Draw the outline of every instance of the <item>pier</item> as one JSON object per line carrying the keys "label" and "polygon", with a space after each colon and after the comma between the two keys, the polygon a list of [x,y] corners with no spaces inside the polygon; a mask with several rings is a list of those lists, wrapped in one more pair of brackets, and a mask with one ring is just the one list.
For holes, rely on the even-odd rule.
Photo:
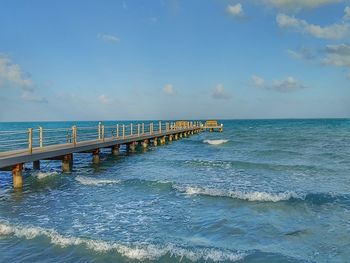
{"label": "pier", "polygon": [[136,147],[147,148],[150,144],[154,146],[166,144],[168,142],[181,139],[203,131],[203,124],[199,122],[188,121],[174,122],[168,122],[164,123],[160,121],[157,123],[140,123],[118,124],[115,126],[105,126],[100,123],[97,127],[78,127],[46,129],[41,126],[35,129],[31,128],[23,131],[0,131],[0,171],[12,171],[14,188],[22,188],[23,184],[23,177],[22,175],[24,167],[27,163],[32,163],[33,170],[40,170],[40,160],[58,160],[62,162],[62,172],[71,172],[74,162],[74,153],[86,153],[92,155],[92,162],[97,165],[100,161],[100,155],[101,149],[108,148],[114,155],[118,154],[121,145],[125,145],[128,152],[136,151]]}

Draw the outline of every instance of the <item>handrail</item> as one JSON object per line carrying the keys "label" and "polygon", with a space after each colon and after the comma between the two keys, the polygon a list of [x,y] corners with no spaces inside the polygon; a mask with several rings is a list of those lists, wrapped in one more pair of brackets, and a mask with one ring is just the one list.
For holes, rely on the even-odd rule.
{"label": "handrail", "polygon": [[13,130],[0,130],[0,152],[23,149],[24,151],[27,147],[28,153],[32,153],[34,148],[38,147],[43,148],[47,146],[70,143],[75,146],[79,143],[98,140],[105,141],[106,139],[121,138],[136,138],[145,135],[151,135],[153,134],[158,136],[167,132],[175,130],[182,131],[188,128],[202,127],[203,123],[196,121],[186,121],[177,126],[175,121],[159,121],[151,122],[140,122],[118,123],[106,126],[101,122],[96,126],[78,126],[53,128],[37,127],[19,131]]}

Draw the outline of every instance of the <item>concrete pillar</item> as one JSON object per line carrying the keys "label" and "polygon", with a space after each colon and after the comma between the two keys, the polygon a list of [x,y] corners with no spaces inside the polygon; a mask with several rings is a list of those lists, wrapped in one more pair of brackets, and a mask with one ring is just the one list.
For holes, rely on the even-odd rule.
{"label": "concrete pillar", "polygon": [[95,149],[97,150],[94,150],[92,154],[93,154],[92,159],[92,163],[95,164],[99,164],[100,160],[100,149]]}
{"label": "concrete pillar", "polygon": [[183,134],[183,137],[187,138],[185,137],[187,137],[187,133],[185,131]]}
{"label": "concrete pillar", "polygon": [[136,142],[132,142],[131,144],[130,142],[128,149],[130,150],[128,151],[135,152],[136,150]]}
{"label": "concrete pillar", "polygon": [[168,140],[170,142],[172,142],[173,138],[173,135],[169,135]]}
{"label": "concrete pillar", "polygon": [[174,136],[174,140],[178,140],[178,134],[175,134]]}
{"label": "concrete pillar", "polygon": [[38,161],[34,161],[33,164],[33,169],[36,170],[40,170],[40,160],[36,160]]}
{"label": "concrete pillar", "polygon": [[153,141],[153,145],[156,146],[158,145],[157,138],[154,138]]}
{"label": "concrete pillar", "polygon": [[162,136],[164,137],[161,137],[160,141],[161,145],[165,145],[166,143],[166,136]]}
{"label": "concrete pillar", "polygon": [[143,140],[145,141],[141,142],[142,148],[146,149],[148,146],[148,140]]}
{"label": "concrete pillar", "polygon": [[18,164],[14,166],[12,170],[13,180],[13,186],[15,189],[22,188],[23,186],[22,172],[23,170],[23,164]]}
{"label": "concrete pillar", "polygon": [[71,154],[66,154],[68,155],[64,155],[62,161],[62,171],[65,172],[70,172],[72,170],[73,160],[73,155]]}
{"label": "concrete pillar", "polygon": [[120,145],[115,145],[111,148],[113,149],[111,150],[113,155],[118,155],[120,147]]}
{"label": "concrete pillar", "polygon": [[181,132],[179,135],[179,138],[183,138],[183,134]]}

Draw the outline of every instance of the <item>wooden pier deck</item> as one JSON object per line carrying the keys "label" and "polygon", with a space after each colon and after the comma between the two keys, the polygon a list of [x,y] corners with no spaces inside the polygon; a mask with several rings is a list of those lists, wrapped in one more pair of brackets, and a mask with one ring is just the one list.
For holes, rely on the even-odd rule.
{"label": "wooden pier deck", "polygon": [[[92,154],[92,162],[98,164],[100,160],[99,155],[102,148],[110,148],[112,154],[117,154],[121,145],[126,145],[128,151],[135,151],[137,146],[145,148],[151,143],[155,146],[164,144],[168,141],[176,140],[201,132],[203,125],[198,122],[190,122],[185,126],[178,126],[174,123],[166,123],[158,122],[157,126],[152,123],[145,124],[145,123],[122,125],[117,125],[113,127],[106,127],[100,123],[97,127],[80,127],[74,126],[70,128],[52,129],[44,129],[40,126],[37,130],[31,128],[26,131],[0,131],[0,163],[0,170],[8,171],[12,171],[14,188],[21,188],[23,184],[22,180],[22,172],[24,164],[29,163],[33,163],[33,169],[40,169],[40,160],[58,160],[62,161],[62,169],[65,173],[71,171],[73,164],[73,153],[88,153]],[[11,142],[18,143],[18,149],[12,149]],[[4,150],[5,148],[10,146],[10,150]]]}

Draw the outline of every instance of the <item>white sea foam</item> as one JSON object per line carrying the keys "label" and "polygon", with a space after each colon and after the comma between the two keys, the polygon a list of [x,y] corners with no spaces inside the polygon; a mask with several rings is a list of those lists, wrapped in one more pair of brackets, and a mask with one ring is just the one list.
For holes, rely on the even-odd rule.
{"label": "white sea foam", "polygon": [[203,248],[191,249],[178,247],[173,244],[168,244],[161,246],[149,244],[147,245],[144,244],[126,245],[115,242],[109,242],[101,240],[95,240],[71,236],[65,236],[60,234],[54,230],[35,227],[11,225],[7,223],[0,222],[0,236],[14,236],[19,238],[32,239],[41,236],[48,238],[52,244],[62,247],[73,246],[83,246],[91,250],[98,252],[115,252],[130,259],[141,260],[156,260],[163,256],[167,255],[171,257],[175,257],[186,258],[192,261],[205,260],[205,261],[210,260],[218,262],[221,261],[236,261],[243,258],[247,255],[242,252],[234,252],[226,250],[221,250],[210,248]]}
{"label": "white sea foam", "polygon": [[117,184],[121,182],[120,180],[116,180],[100,179],[88,177],[78,176],[75,179],[80,183],[84,185],[100,186],[102,185],[113,184]]}
{"label": "white sea foam", "polygon": [[211,145],[218,145],[223,144],[229,141],[230,140],[219,139],[217,140],[205,140],[202,142],[207,143]]}
{"label": "white sea foam", "polygon": [[36,178],[41,179],[42,179],[58,175],[59,173],[55,171],[48,171],[46,172],[40,171],[38,172],[37,172],[33,174]]}
{"label": "white sea foam", "polygon": [[293,191],[289,191],[278,193],[273,193],[254,191],[248,192],[236,190],[237,191],[215,189],[213,188],[195,187],[189,186],[185,187],[173,186],[177,190],[183,192],[189,195],[203,195],[221,197],[227,197],[249,201],[271,202],[275,202],[288,200],[292,198],[301,199],[305,199],[305,195],[297,193]]}

